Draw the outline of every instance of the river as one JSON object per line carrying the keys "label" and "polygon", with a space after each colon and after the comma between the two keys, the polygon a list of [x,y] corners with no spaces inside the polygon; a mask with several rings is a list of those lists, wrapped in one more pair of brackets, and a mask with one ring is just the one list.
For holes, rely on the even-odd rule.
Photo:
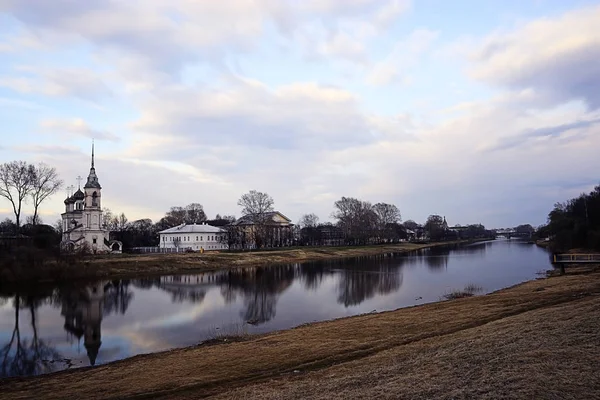
{"label": "river", "polygon": [[471,284],[480,287],[483,294],[536,278],[545,271],[552,268],[547,252],[534,245],[512,240],[498,240],[450,248],[432,248],[408,254],[390,254],[360,258],[258,268],[250,268],[180,276],[167,276],[61,285],[56,287],[30,289],[29,293],[0,293],[0,377],[34,375],[63,369],[102,364],[136,355],[192,345],[213,338],[231,334],[254,334],[290,328],[305,323],[400,308],[442,300],[444,294]]}

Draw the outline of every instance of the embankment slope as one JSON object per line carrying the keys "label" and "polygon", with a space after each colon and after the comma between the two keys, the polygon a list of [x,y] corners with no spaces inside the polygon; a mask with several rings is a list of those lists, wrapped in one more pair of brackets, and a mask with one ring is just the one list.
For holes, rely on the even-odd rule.
{"label": "embankment slope", "polygon": [[285,398],[412,398],[600,398],[600,271],[594,267],[561,276],[528,282],[493,294],[313,324],[237,342],[189,348],[136,357],[91,369],[73,370],[40,377],[0,380],[2,399],[136,398],[192,399],[209,397],[274,399]]}

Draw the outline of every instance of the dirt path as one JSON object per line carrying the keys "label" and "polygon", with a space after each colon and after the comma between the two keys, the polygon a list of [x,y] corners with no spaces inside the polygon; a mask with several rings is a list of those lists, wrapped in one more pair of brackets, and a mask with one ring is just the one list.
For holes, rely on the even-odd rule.
{"label": "dirt path", "polygon": [[600,398],[600,273],[597,269],[527,283],[489,295],[431,304],[377,314],[372,314],[313,324],[286,331],[272,333],[245,341],[183,349],[137,357],[95,368],[61,372],[47,376],[0,381],[2,399],[34,398],[41,399],[86,398],[199,398],[215,396],[221,398],[496,398]]}

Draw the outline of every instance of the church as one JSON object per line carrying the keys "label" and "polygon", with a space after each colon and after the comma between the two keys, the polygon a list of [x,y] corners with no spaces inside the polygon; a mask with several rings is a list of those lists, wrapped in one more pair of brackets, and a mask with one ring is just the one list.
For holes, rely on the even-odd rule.
{"label": "church", "polygon": [[81,191],[81,178],[79,178],[78,190],[64,200],[65,212],[61,214],[63,231],[61,248],[66,251],[80,251],[94,253],[122,253],[122,242],[110,240],[110,233],[103,224],[101,204],[101,192],[102,188],[99,182],[94,163],[94,145],[92,144],[91,166],[87,181]]}

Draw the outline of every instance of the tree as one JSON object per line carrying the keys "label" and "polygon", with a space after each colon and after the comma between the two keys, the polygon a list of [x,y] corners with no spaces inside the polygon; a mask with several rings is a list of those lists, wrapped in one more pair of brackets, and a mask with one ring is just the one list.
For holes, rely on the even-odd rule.
{"label": "tree", "polygon": [[128,225],[128,220],[124,213],[122,213],[118,216],[117,223],[117,230],[119,231],[123,231],[127,229]]}
{"label": "tree", "polygon": [[312,213],[310,213],[302,216],[299,221],[298,224],[301,228],[315,228],[318,226],[319,222],[319,218],[316,214]]}
{"label": "tree", "polygon": [[57,233],[61,237],[62,237],[63,231],[63,223],[62,219],[58,219],[55,223],[53,227]]}
{"label": "tree", "polygon": [[376,229],[377,220],[377,216],[373,210],[371,203],[354,198],[348,197],[343,197],[334,203],[336,210],[332,213],[332,217],[337,219],[337,224],[344,233],[347,242],[355,244],[366,244]]}
{"label": "tree", "polygon": [[26,217],[26,224],[33,225],[38,225],[43,224],[41,217],[33,215],[30,215]]}
{"label": "tree", "polygon": [[112,231],[116,230],[116,226],[114,224],[115,217],[110,209],[106,208],[102,208],[102,226],[106,229],[110,231]]}
{"label": "tree", "polygon": [[598,185],[588,194],[583,193],[579,196],[564,203],[559,203],[555,204],[554,209],[548,214],[548,234],[552,238],[551,243],[553,251],[565,251],[573,248],[580,247],[595,249],[600,249],[600,185]]}
{"label": "tree", "polygon": [[164,217],[159,220],[156,225],[158,231],[184,224],[197,224],[208,221],[202,205],[198,203],[191,203],[185,207],[177,206],[171,207]]}
{"label": "tree", "polygon": [[32,198],[34,211],[33,216],[33,224],[35,225],[39,223],[38,218],[38,210],[40,205],[48,198],[56,193],[63,186],[63,181],[59,179],[56,169],[40,162],[37,167],[33,167],[33,171],[31,197]]}
{"label": "tree", "polygon": [[383,203],[378,203],[373,206],[373,210],[377,217],[377,227],[379,231],[381,237],[387,240],[392,239],[396,230],[395,226],[401,221],[401,217],[399,209],[395,205],[391,204]]}
{"label": "tree", "polygon": [[16,233],[16,225],[11,219],[7,218],[4,221],[0,222],[0,234],[12,234]]}
{"label": "tree", "polygon": [[259,192],[255,190],[251,190],[251,191],[241,196],[237,203],[242,209],[242,214],[250,219],[252,226],[250,234],[257,248],[261,248],[264,242],[267,231],[266,227],[268,223],[267,214],[268,213],[273,211],[274,202],[273,198],[266,193]]}
{"label": "tree", "polygon": [[535,230],[535,228],[529,224],[523,224],[516,227],[515,230],[517,234],[528,235],[532,235]]}
{"label": "tree", "polygon": [[430,215],[427,220],[424,226],[425,231],[429,234],[430,239],[434,240],[438,240],[442,239],[444,235],[443,222],[443,218],[438,215]]}
{"label": "tree", "polygon": [[20,227],[22,206],[26,198],[33,190],[34,167],[23,161],[14,161],[0,165],[0,196],[6,198],[11,203],[15,217],[16,227],[17,234]]}
{"label": "tree", "polygon": [[403,226],[407,229],[414,231],[420,227],[420,225],[413,220],[408,220],[403,223]]}
{"label": "tree", "polygon": [[207,220],[207,217],[205,213],[201,204],[197,203],[191,203],[185,207],[184,223],[189,224],[198,224],[203,222]]}
{"label": "tree", "polygon": [[254,218],[262,218],[267,213],[273,211],[274,202],[271,196],[266,193],[259,192],[255,190],[251,190],[250,192],[243,195],[238,201],[238,206],[242,207],[242,214],[250,216]]}

